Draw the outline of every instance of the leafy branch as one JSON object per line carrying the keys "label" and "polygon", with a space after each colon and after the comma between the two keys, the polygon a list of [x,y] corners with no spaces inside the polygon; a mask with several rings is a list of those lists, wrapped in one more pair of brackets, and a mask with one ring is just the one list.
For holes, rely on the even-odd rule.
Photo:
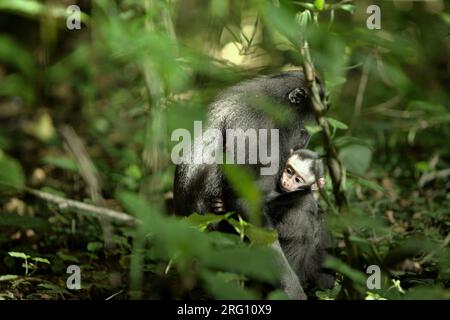
{"label": "leafy branch", "polygon": [[[349,203],[343,185],[344,171],[340,160],[338,156],[337,149],[333,139],[333,133],[330,128],[330,124],[325,114],[327,107],[325,103],[321,98],[314,65],[312,60],[308,42],[304,36],[301,35],[299,43],[299,48],[303,63],[303,67],[309,92],[309,99],[314,111],[316,120],[321,129],[323,144],[325,149],[327,166],[329,171],[332,183],[334,196],[339,214],[347,214],[349,211]],[[358,255],[356,247],[350,240],[351,229],[347,228],[343,233],[347,254],[347,263],[351,266],[358,265],[357,259]],[[354,298],[358,298],[358,292],[354,290],[350,279],[344,277],[343,289],[346,293]],[[298,21],[301,28],[305,31],[311,16],[308,10],[306,10],[298,15]],[[306,33],[302,31],[302,35]]]}
{"label": "leafy branch", "polygon": [[327,109],[320,97],[319,87],[316,81],[315,71],[310,52],[308,43],[305,39],[301,39],[300,50],[303,60],[303,66],[308,87],[310,94],[310,100],[317,122],[321,128],[322,136],[325,148],[327,159],[327,164],[330,174],[333,186],[333,191],[337,205],[341,209],[349,206],[345,192],[342,187],[342,181],[343,173],[342,165],[338,157],[336,146],[334,144],[330,127],[325,112]]}

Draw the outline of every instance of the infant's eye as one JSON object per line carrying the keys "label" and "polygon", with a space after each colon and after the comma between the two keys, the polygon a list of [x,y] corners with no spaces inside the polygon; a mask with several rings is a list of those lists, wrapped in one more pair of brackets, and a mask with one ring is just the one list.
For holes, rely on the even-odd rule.
{"label": "infant's eye", "polygon": [[301,181],[299,177],[296,177],[295,180],[296,183],[300,183]]}
{"label": "infant's eye", "polygon": [[286,171],[289,175],[292,175],[292,170],[289,168],[287,168]]}

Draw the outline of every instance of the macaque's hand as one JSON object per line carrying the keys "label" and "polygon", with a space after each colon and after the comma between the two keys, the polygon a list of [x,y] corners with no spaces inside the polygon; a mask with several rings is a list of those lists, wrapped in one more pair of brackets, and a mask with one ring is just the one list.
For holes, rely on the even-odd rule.
{"label": "macaque's hand", "polygon": [[326,182],[324,178],[319,178],[315,184],[314,182],[311,186],[311,190],[313,191],[316,191],[323,188],[324,187]]}
{"label": "macaque's hand", "polygon": [[211,207],[213,213],[216,214],[224,214],[226,210],[225,209],[224,203],[222,199],[218,198],[216,198],[212,200]]}
{"label": "macaque's hand", "polygon": [[318,185],[319,189],[322,189],[325,185],[326,182],[324,178],[319,178],[318,181]]}

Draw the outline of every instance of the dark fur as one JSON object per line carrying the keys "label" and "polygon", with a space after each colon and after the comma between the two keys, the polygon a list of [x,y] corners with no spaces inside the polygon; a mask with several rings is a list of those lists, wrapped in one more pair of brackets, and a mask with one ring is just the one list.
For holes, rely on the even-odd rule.
{"label": "dark fur", "polygon": [[[218,128],[223,134],[225,144],[225,130],[231,128],[239,128],[245,130],[250,128],[257,129],[263,128],[268,129],[276,128],[280,129],[280,155],[288,155],[287,145],[292,145],[292,141],[297,141],[303,148],[309,140],[309,135],[304,128],[305,122],[313,119],[313,112],[303,96],[305,91],[295,90],[306,86],[303,73],[299,72],[288,72],[275,76],[264,76],[243,82],[224,91],[210,107],[208,117],[208,128]],[[217,198],[224,199],[226,208],[230,211],[241,211],[230,188],[226,182],[218,165],[197,164],[181,164],[176,167],[174,183],[174,199],[175,213],[183,215],[194,212],[203,213],[211,211],[212,201]],[[254,105],[261,99],[269,100],[291,109],[295,115],[290,122],[281,127],[277,126],[271,118]],[[258,175],[261,164],[245,165]],[[294,91],[300,95],[294,99],[288,95]],[[287,159],[281,158],[279,163],[283,163]],[[261,177],[261,179],[273,179],[273,177]]]}
{"label": "dark fur", "polygon": [[322,268],[323,261],[331,244],[330,238],[324,226],[324,217],[311,191],[307,189],[286,193],[280,193],[275,191],[268,197],[265,207],[265,213],[272,227],[278,232],[280,245],[290,265],[298,277],[303,287],[332,288],[334,283],[334,276]]}
{"label": "dark fur", "polygon": [[[310,136],[304,128],[305,123],[314,119],[312,108],[307,102],[305,77],[302,72],[287,72],[274,76],[264,76],[244,82],[230,88],[221,94],[218,98],[210,107],[208,118],[208,128],[215,128],[221,131],[225,142],[225,130],[230,128],[251,129],[267,129],[278,128],[280,135],[280,165],[285,163],[289,154],[289,146],[296,145],[300,148],[306,147]],[[217,199],[221,199],[227,211],[245,212],[241,199],[237,198],[224,177],[219,165],[193,164],[182,164],[177,166],[175,173],[174,186],[174,205],[176,214],[186,215],[195,212],[202,213],[211,212],[217,205]],[[280,254],[279,265],[283,272],[281,283],[290,298],[295,299],[301,299],[306,298],[295,271],[291,269],[277,241],[274,247]],[[270,101],[292,111],[289,123],[278,125],[258,107],[259,102],[266,103]],[[259,176],[259,170],[262,164],[244,164],[258,176],[257,183],[265,196],[270,192],[276,176]]]}

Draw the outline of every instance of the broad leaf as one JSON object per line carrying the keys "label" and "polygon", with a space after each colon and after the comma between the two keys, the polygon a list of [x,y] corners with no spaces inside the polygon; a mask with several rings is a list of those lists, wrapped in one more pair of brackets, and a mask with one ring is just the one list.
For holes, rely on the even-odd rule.
{"label": "broad leaf", "polygon": [[25,177],[21,166],[19,162],[0,153],[0,190],[11,187],[22,189],[25,185]]}
{"label": "broad leaf", "polygon": [[362,145],[358,145],[354,144],[355,145],[349,145],[341,149],[339,155],[343,165],[348,170],[355,173],[360,175],[364,174],[369,167],[371,161],[372,155],[372,151],[367,147]]}

